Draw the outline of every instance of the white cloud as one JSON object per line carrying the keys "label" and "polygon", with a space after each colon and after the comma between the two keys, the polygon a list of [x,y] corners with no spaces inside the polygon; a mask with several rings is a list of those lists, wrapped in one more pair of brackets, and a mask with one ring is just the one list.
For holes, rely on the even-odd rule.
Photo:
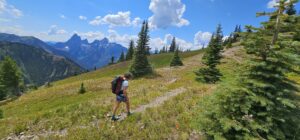
{"label": "white cloud", "polygon": [[132,22],[133,27],[134,26],[138,26],[142,23],[142,19],[138,17],[136,17]]}
{"label": "white cloud", "polygon": [[60,16],[61,19],[66,19],[66,16],[62,14]]}
{"label": "white cloud", "polygon": [[18,18],[22,16],[23,16],[23,15],[22,11],[14,7],[14,6],[7,3],[6,0],[0,0],[0,15],[5,15],[10,17],[11,16],[15,17],[13,18]]}
{"label": "white cloud", "polygon": [[104,38],[105,36],[102,32],[98,31],[94,32],[93,31],[89,31],[89,32],[82,33],[78,33],[80,36],[84,38],[89,40],[91,42],[97,39],[98,40],[100,40]]}
{"label": "white cloud", "polygon": [[194,44],[197,46],[204,46],[202,45],[206,46],[209,42],[211,38],[212,34],[213,33],[207,32],[198,31],[194,36]]}
{"label": "white cloud", "polygon": [[[152,38],[150,39],[150,43],[149,43],[152,50],[153,52],[156,48],[160,50],[165,46],[169,48],[170,45],[172,41],[173,37],[174,36],[170,34],[166,34],[163,39],[159,38]],[[193,43],[191,43],[180,38],[176,38],[176,43],[179,48],[184,50],[191,49],[195,49]]]}
{"label": "white cloud", "polygon": [[49,29],[47,34],[50,35],[56,35],[65,34],[68,32],[63,29],[59,29],[57,25],[53,25],[49,27],[51,28]]}
{"label": "white cloud", "polygon": [[87,20],[87,17],[80,15],[79,18],[81,20]]}
{"label": "white cloud", "polygon": [[96,18],[88,23],[95,26],[102,24],[101,23],[101,16],[96,16],[98,17],[94,17]]}
{"label": "white cloud", "polygon": [[184,5],[186,4],[181,3],[181,0],[151,0],[151,2],[149,8],[153,13],[153,14],[149,19],[149,21],[150,27],[155,28],[166,28],[170,26],[175,26],[179,27],[189,25],[189,21],[183,18],[182,17],[185,11],[186,6]]}
{"label": "white cloud", "polygon": [[119,43],[120,44],[124,46],[124,47],[128,47],[130,40],[134,40],[136,42],[138,37],[135,35],[127,35],[129,34],[120,35],[117,31],[110,29],[108,31],[108,38],[110,41],[111,42]]}
{"label": "white cloud", "polygon": [[272,0],[268,2],[267,7],[270,8],[275,8],[273,7],[278,5],[278,0]]}
{"label": "white cloud", "polygon": [[104,16],[102,20],[104,24],[108,24],[112,26],[130,26],[131,23],[130,18],[130,12],[128,11],[124,12],[119,12],[116,14],[109,14],[105,16]]}
{"label": "white cloud", "polygon": [[122,12],[121,11],[116,14],[110,14],[106,15],[102,18],[101,16],[97,16],[92,20],[88,23],[95,26],[107,24],[108,25],[111,27],[122,26],[124,27],[129,26],[137,26],[141,23],[141,19],[138,17],[134,18],[131,22],[130,11]]}
{"label": "white cloud", "polygon": [[[267,5],[267,8],[272,9],[270,8],[274,8],[274,7],[279,5],[279,0],[270,0]],[[290,1],[291,0],[287,0],[286,2],[285,0],[285,3],[289,3]]]}

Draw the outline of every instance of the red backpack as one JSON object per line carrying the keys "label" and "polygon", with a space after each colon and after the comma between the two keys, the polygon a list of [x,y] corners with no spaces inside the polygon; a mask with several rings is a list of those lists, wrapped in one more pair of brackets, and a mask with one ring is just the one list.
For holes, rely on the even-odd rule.
{"label": "red backpack", "polygon": [[117,76],[111,83],[111,87],[112,93],[118,95],[121,90],[122,84],[124,80],[122,76]]}

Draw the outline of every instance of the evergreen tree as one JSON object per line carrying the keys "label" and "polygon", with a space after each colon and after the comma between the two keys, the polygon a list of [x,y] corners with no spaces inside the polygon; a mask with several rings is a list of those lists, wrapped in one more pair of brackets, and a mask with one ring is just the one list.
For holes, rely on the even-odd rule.
{"label": "evergreen tree", "polygon": [[80,88],[78,92],[79,94],[83,94],[87,91],[86,90],[83,83],[82,82]]}
{"label": "evergreen tree", "polygon": [[114,60],[115,59],[113,55],[111,58],[111,62],[108,64],[111,65],[115,63]]}
{"label": "evergreen tree", "polygon": [[179,49],[177,48],[175,52],[172,60],[171,61],[170,65],[171,67],[174,66],[183,66],[183,64],[179,56]]}
{"label": "evergreen tree", "polygon": [[288,5],[286,12],[288,15],[295,15],[297,12],[295,8],[294,4],[289,4],[291,5]]}
{"label": "evergreen tree", "polygon": [[169,49],[169,52],[175,52],[176,48],[176,41],[175,37],[173,37],[172,42]]}
{"label": "evergreen tree", "polygon": [[[287,78],[286,73],[291,71],[298,72],[293,65],[300,62],[297,54],[291,53],[290,48],[294,45],[299,46],[299,42],[288,36],[295,33],[294,23],[283,22],[285,18],[295,18],[284,14],[286,1],[281,1],[276,11],[271,13],[260,13],[257,15],[267,15],[276,16],[268,21],[263,23],[261,28],[255,28],[251,27],[252,32],[248,32],[243,35],[243,44],[251,58],[249,62],[245,64],[247,69],[239,77],[233,85],[226,85],[207,100],[205,108],[208,111],[200,115],[197,121],[200,125],[199,126],[206,134],[216,139],[295,139],[299,138],[300,123],[299,116],[300,110],[297,104],[298,100],[293,97],[297,91],[296,86]],[[295,1],[288,2],[294,4]]]}
{"label": "evergreen tree", "polygon": [[150,38],[149,33],[149,29],[148,22],[143,22],[145,23],[144,26],[143,36],[144,48],[146,51],[146,55],[150,55],[150,51],[151,49],[149,45]]}
{"label": "evergreen tree", "polygon": [[5,99],[7,95],[7,94],[3,85],[0,85],[0,101]]}
{"label": "evergreen tree", "polygon": [[221,25],[218,25],[216,32],[212,37],[207,49],[203,57],[202,58],[202,63],[207,67],[203,67],[201,68],[196,72],[195,72],[197,76],[196,80],[199,81],[206,83],[214,83],[220,80],[221,74],[217,68],[216,67],[220,62],[221,56],[221,52],[223,48],[222,46],[223,40],[222,42],[223,35]]}
{"label": "evergreen tree", "polygon": [[149,63],[147,57],[147,49],[146,49],[148,45],[149,40],[148,29],[148,23],[144,21],[140,32],[138,36],[139,37],[137,47],[134,53],[133,61],[131,66],[130,68],[130,72],[136,77],[137,77],[152,73],[153,72],[152,68]]}
{"label": "evergreen tree", "polygon": [[118,62],[121,62],[125,61],[125,56],[123,50],[119,58]]}
{"label": "evergreen tree", "polygon": [[2,62],[1,61],[0,72],[0,85],[3,85],[5,90],[8,94],[8,95],[19,96],[20,96],[20,86],[22,81],[21,80],[21,72],[16,63],[14,60],[7,56],[6,56]]}
{"label": "evergreen tree", "polygon": [[126,56],[126,60],[131,60],[133,58],[134,50],[135,46],[134,48],[134,42],[135,41],[131,40],[129,46]]}

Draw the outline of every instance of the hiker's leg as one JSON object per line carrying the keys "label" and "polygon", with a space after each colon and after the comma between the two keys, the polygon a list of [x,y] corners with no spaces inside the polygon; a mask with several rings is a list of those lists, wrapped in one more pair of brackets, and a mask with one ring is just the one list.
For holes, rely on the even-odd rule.
{"label": "hiker's leg", "polygon": [[130,112],[130,104],[128,96],[125,103],[126,103],[127,114],[128,113]]}
{"label": "hiker's leg", "polygon": [[118,108],[119,108],[120,102],[116,101],[115,106],[113,110],[113,115],[114,117]]}

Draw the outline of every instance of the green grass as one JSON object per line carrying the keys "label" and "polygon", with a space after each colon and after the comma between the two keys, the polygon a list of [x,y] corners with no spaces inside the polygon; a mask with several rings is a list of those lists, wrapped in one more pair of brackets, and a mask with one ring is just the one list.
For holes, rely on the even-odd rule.
{"label": "green grass", "polygon": [[[110,82],[113,76],[122,74],[128,70],[130,62],[125,62],[106,67],[95,71],[76,76],[60,81],[54,82],[52,87],[45,88],[41,88],[38,90],[30,92],[16,100],[0,107],[0,108],[4,110],[4,119],[0,120],[0,131],[0,138],[10,133],[19,133],[22,128],[29,128],[38,131],[47,127],[46,129],[60,129],[64,127],[70,127],[73,125],[77,125],[82,124],[82,122],[88,123],[90,120],[90,116],[95,115],[100,118],[104,116],[104,112],[106,113],[110,111],[114,100],[113,96],[110,92]],[[164,77],[153,78],[147,79],[147,83],[139,84],[146,79],[142,78],[131,82],[132,86],[138,86],[137,88],[131,89],[132,105],[133,108],[141,104],[146,104],[163,93],[169,90],[167,86],[164,86],[157,81],[169,80],[167,75]],[[155,69],[168,66],[173,54],[162,54],[150,56],[149,59]],[[194,51],[192,52],[182,53],[181,56],[183,59],[194,56],[202,52],[200,51]],[[84,83],[88,92],[82,95],[77,93],[82,82]],[[83,114],[85,114],[83,118],[78,117]],[[144,96],[138,96],[141,92]],[[76,113],[80,111],[80,115]],[[140,98],[134,98],[136,97],[142,97]]]}
{"label": "green grass", "polygon": [[[5,137],[11,133],[17,134],[21,132],[32,133],[38,133],[45,129],[46,130],[59,131],[65,129],[69,130],[67,136],[63,137],[52,135],[46,139],[165,139],[169,138],[174,139],[188,139],[193,131],[191,125],[193,125],[193,117],[200,111],[205,111],[205,109],[198,109],[197,104],[205,99],[204,97],[214,91],[218,85],[207,85],[195,82],[195,76],[194,72],[201,66],[200,59],[201,61],[202,51],[195,51],[181,54],[185,66],[177,68],[169,68],[168,66],[173,54],[162,54],[150,56],[149,59],[155,69],[158,76],[146,77],[137,79],[130,81],[129,94],[132,108],[136,108],[141,105],[149,103],[158,97],[164,95],[167,91],[181,87],[187,88],[187,91],[167,101],[161,106],[147,109],[144,113],[136,113],[131,117],[122,122],[115,123],[111,123],[106,115],[111,112],[115,98],[110,91],[110,82],[113,76],[122,74],[128,70],[128,64],[131,62],[126,62],[113,65],[91,72],[76,76],[60,81],[54,82],[52,87],[39,89],[31,92],[7,104],[0,106],[4,113],[4,118],[0,120],[0,139]],[[224,76],[222,80],[228,82],[235,80],[237,71],[239,71],[239,63],[234,59],[225,57],[219,67]],[[77,93],[83,81],[88,93],[82,94]],[[300,75],[290,75],[294,80],[299,81]],[[244,55],[243,51],[239,50],[235,54],[240,57]],[[91,122],[99,121],[98,126],[93,126]],[[196,134],[198,139],[205,138],[203,135]],[[125,112],[125,108],[123,104],[120,112]],[[173,83],[169,82],[175,79],[178,79]]]}

